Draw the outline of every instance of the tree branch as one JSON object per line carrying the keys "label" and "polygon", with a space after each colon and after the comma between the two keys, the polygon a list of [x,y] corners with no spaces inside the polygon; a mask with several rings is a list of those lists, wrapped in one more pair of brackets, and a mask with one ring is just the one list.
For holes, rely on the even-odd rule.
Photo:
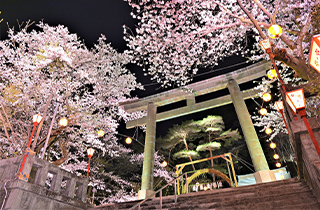
{"label": "tree branch", "polygon": [[269,11],[263,6],[259,0],[253,0],[258,6],[271,20],[272,24],[276,24],[276,20],[275,19]]}

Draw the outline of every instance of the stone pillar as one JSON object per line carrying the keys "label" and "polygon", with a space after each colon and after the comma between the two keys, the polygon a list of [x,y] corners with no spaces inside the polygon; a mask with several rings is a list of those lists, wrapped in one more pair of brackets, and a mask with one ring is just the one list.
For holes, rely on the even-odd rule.
{"label": "stone pillar", "polygon": [[256,172],[254,175],[257,183],[267,182],[276,180],[274,173],[270,170],[268,165],[263,151],[251,119],[243,98],[242,93],[237,83],[234,79],[228,80],[228,87],[232,100],[234,106],[243,132],[248,149],[254,166]]}
{"label": "stone pillar", "polygon": [[153,178],[154,166],[154,156],[155,150],[156,128],[156,105],[152,103],[149,103],[148,106],[147,113],[146,134],[144,153],[143,169],[142,174],[141,190],[138,193],[138,199],[144,199],[153,193],[153,184],[154,176]]}

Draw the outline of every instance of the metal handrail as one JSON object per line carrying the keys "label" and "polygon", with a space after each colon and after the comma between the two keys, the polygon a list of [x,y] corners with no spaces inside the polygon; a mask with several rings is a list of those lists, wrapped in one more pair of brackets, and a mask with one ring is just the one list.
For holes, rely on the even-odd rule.
{"label": "metal handrail", "polygon": [[[175,203],[176,205],[177,199],[177,194],[176,185],[176,181],[178,180],[185,175],[187,176],[187,172],[184,173],[178,177],[174,179],[158,190],[150,195],[146,198],[129,209],[135,209],[137,206],[139,210],[140,209],[140,205],[151,198],[155,195],[160,192],[160,209],[162,209],[162,190],[173,183],[174,181],[174,189]],[[187,181],[186,184],[187,186]],[[188,189],[188,186],[187,187]]]}

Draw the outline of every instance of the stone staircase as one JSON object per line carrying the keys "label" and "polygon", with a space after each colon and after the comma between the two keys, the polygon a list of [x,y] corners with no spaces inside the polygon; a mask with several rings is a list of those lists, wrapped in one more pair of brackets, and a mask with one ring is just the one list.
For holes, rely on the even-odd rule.
{"label": "stone staircase", "polygon": [[[297,209],[301,210],[310,209],[320,209],[320,206],[317,199],[307,185],[303,182],[294,178],[285,180],[240,187],[236,188],[228,188],[209,191],[204,191],[180,195],[178,197],[176,205],[174,202],[174,196],[169,196],[163,197],[162,209],[233,209],[252,209],[256,210],[259,209],[263,210],[270,209],[288,209],[292,210]],[[129,209],[140,201],[133,201],[130,202],[105,205],[93,208],[91,209]],[[141,209],[160,209],[160,199],[157,197],[147,201],[141,205]]]}

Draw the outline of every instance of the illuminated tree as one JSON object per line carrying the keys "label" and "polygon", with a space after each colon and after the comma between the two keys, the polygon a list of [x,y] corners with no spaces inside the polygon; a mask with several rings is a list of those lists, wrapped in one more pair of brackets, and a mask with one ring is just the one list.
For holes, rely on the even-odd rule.
{"label": "illuminated tree", "polygon": [[[251,1],[237,0],[126,0],[133,9],[132,16],[139,21],[134,33],[125,28],[126,40],[130,49],[130,53],[134,56],[137,63],[144,66],[153,78],[167,86],[173,84],[184,85],[190,81],[192,75],[197,74],[197,67],[214,67],[222,58],[238,54],[249,57],[253,60],[258,60],[265,56],[257,45],[258,41],[266,38],[268,29],[273,23],[282,26],[283,32],[279,39],[272,40],[274,58],[292,68],[299,77],[310,82],[308,86],[309,90],[316,91],[320,88],[319,81],[319,74],[307,64],[310,45],[312,36],[319,33],[319,26],[320,2],[316,0],[291,0],[279,1],[255,0]],[[249,40],[256,39],[254,46],[247,46]]]}

